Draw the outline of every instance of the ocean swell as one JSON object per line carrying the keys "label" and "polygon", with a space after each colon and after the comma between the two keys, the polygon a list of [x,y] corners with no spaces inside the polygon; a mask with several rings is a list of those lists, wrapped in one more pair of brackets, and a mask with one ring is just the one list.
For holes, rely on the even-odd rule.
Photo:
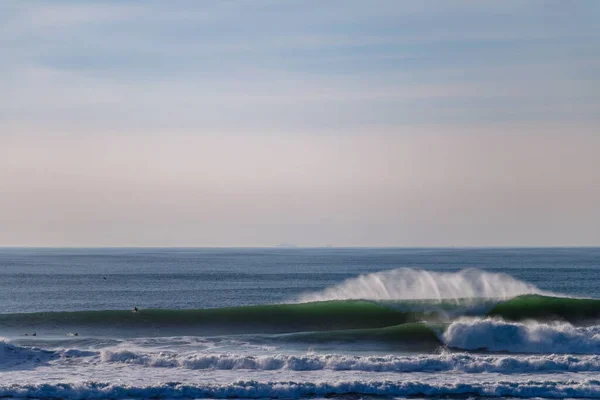
{"label": "ocean swell", "polygon": [[412,321],[420,317],[410,312],[404,312],[368,301],[332,301],[312,303],[261,305],[211,309],[185,309],[179,310],[157,309],[145,309],[135,313],[128,310],[113,310],[0,314],[0,327],[26,331],[32,329],[64,333],[71,332],[90,335],[116,334],[118,336],[127,335],[144,337],[153,336],[233,334],[240,333],[275,333],[385,327]]}

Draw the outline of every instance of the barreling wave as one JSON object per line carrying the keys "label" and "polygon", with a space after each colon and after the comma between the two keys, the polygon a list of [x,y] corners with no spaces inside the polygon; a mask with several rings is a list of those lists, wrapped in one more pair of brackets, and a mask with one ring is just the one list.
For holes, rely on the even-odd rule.
{"label": "barreling wave", "polygon": [[600,398],[600,381],[593,379],[572,380],[482,381],[466,383],[460,382],[443,382],[410,380],[406,381],[397,381],[355,380],[328,382],[306,382],[284,381],[279,382],[239,381],[228,383],[189,383],[171,382],[146,386],[115,384],[100,382],[29,384],[0,384],[0,397],[51,399],[150,398],[156,399],[171,398],[294,398],[336,396],[350,394],[354,395],[391,396],[427,396],[436,397],[447,396],[465,398],[472,396],[501,397],[588,398]]}
{"label": "barreling wave", "polygon": [[230,334],[272,334],[299,333],[295,337],[326,341],[362,340],[367,338],[389,340],[394,337],[408,340],[411,331],[421,331],[424,327],[406,326],[400,330],[400,325],[425,321],[431,323],[451,323],[463,316],[499,318],[510,321],[535,320],[541,322],[551,322],[556,321],[592,325],[600,319],[600,300],[564,298],[538,295],[524,295],[505,301],[475,299],[444,301],[430,300],[383,301],[343,300],[309,303],[250,306],[214,309],[180,310],[149,309],[134,313],[125,310],[6,314],[0,315],[0,329],[19,332],[42,331],[66,333],[73,332],[90,335],[115,334],[126,337],[131,336],[213,335]]}
{"label": "barreling wave", "polygon": [[[320,292],[304,295],[299,303],[248,306],[213,309],[147,309],[134,313],[128,310],[115,310],[0,314],[0,330],[17,335],[32,331],[62,335],[76,331],[80,336],[147,337],[164,337],[180,335],[194,335],[205,336],[247,334],[270,336],[265,340],[307,342],[343,342],[374,341],[415,348],[430,349],[445,343],[453,347],[465,349],[482,348],[511,351],[531,351],[535,346],[546,349],[542,343],[535,344],[529,336],[541,334],[541,325],[534,331],[531,325],[520,325],[484,319],[492,317],[508,321],[568,322],[577,325],[595,325],[600,317],[600,299],[581,299],[551,296],[532,285],[502,274],[484,272],[479,270],[464,270],[453,273],[433,272],[403,268],[360,276]],[[543,332],[555,332],[554,340],[548,335],[548,343],[563,337],[567,348],[584,353],[598,351],[595,342],[579,337],[591,332],[551,326]],[[509,349],[503,341],[512,332],[516,345]],[[477,323],[463,321],[465,316],[480,318]]]}

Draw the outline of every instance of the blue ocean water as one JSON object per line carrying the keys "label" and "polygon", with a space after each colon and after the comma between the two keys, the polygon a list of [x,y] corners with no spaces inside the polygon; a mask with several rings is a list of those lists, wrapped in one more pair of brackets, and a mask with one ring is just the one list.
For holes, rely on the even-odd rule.
{"label": "blue ocean water", "polygon": [[0,397],[53,399],[122,398],[394,398],[411,397],[494,398],[600,398],[600,248],[454,249],[287,249],[186,249],[132,248],[66,249],[0,248]]}
{"label": "blue ocean water", "polygon": [[428,271],[453,272],[468,268],[508,274],[515,278],[536,285],[539,289],[581,297],[598,297],[600,285],[600,248],[454,249],[197,249],[118,248],[114,249],[38,249],[2,248],[0,252],[0,313],[91,310],[143,308],[162,308],[169,309],[226,307],[257,304],[270,304],[294,301],[304,293],[321,290],[358,275],[400,268],[424,269]]}

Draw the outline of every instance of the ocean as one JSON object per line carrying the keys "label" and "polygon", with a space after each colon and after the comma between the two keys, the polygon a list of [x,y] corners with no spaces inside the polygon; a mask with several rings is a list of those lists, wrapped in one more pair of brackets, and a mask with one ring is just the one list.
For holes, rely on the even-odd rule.
{"label": "ocean", "polygon": [[0,250],[0,397],[53,399],[124,398],[368,398],[600,398],[600,248],[401,249],[277,248],[262,249],[126,248],[56,249],[4,248]]}

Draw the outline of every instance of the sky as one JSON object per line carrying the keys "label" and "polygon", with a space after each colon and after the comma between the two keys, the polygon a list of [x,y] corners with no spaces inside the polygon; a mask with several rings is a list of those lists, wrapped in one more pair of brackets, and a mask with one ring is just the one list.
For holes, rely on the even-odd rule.
{"label": "sky", "polygon": [[0,246],[273,246],[284,243],[306,246],[600,246],[600,2],[594,0],[564,1],[395,1],[316,0],[158,1],[4,1],[0,7]]}

